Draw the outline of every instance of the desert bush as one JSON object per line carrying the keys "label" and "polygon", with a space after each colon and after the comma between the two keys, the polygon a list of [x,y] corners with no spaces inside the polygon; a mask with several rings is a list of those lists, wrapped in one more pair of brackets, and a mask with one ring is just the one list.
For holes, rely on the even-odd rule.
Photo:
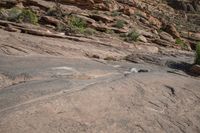
{"label": "desert bush", "polygon": [[134,41],[135,42],[139,39],[137,38],[141,35],[137,32],[135,31],[131,31],[133,32],[128,33],[125,38],[125,41],[129,42],[133,42]]}
{"label": "desert bush", "polygon": [[87,35],[93,35],[97,34],[97,31],[94,29],[90,28],[86,28],[84,31],[84,34]]}
{"label": "desert bush", "polygon": [[71,16],[70,18],[69,16],[68,25],[72,32],[79,33],[84,33],[85,29],[87,28],[87,24],[85,20],[84,22],[84,20],[80,18],[75,16]]}
{"label": "desert bush", "polygon": [[125,24],[125,21],[121,20],[117,20],[114,26],[118,28],[123,28]]}
{"label": "desert bush", "polygon": [[39,23],[38,22],[38,18],[36,14],[30,10],[23,9],[22,12],[19,17],[19,21],[30,23],[35,24]]}
{"label": "desert bush", "polygon": [[25,22],[35,24],[39,23],[38,22],[38,18],[36,14],[30,10],[28,9],[22,9],[14,7],[15,8],[7,9],[1,9],[0,12],[0,17],[1,19],[15,22]]}
{"label": "desert bush", "polygon": [[65,15],[69,15],[66,13],[64,13],[62,8],[59,2],[56,0],[55,2],[55,6],[54,6],[47,11],[47,15],[49,16],[53,16],[57,18],[57,19],[61,19],[64,18]]}
{"label": "desert bush", "polygon": [[200,42],[199,42],[196,47],[196,58],[195,63],[199,65],[200,65]]}
{"label": "desert bush", "polygon": [[186,49],[187,47],[187,46],[184,41],[179,38],[177,38],[175,43],[181,47],[181,48]]}
{"label": "desert bush", "polygon": [[116,16],[120,16],[122,13],[117,11],[113,11],[111,14],[111,16],[116,17]]}
{"label": "desert bush", "polygon": [[105,33],[106,32],[108,34],[114,34],[115,32],[114,31],[110,29],[106,29]]}

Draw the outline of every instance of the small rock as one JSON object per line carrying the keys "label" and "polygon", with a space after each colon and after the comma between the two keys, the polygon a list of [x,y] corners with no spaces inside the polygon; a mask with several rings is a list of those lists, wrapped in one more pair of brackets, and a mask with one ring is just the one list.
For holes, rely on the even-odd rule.
{"label": "small rock", "polygon": [[[147,53],[158,53],[159,52],[159,48],[155,46],[154,47],[151,43],[149,46],[149,43],[145,43],[145,45],[136,45],[136,47],[139,51]],[[148,44],[148,45],[147,46],[147,44]]]}
{"label": "small rock", "polygon": [[200,65],[193,65],[190,71],[195,74],[200,75]]}
{"label": "small rock", "polygon": [[20,30],[15,28],[10,25],[9,25],[3,29],[10,32],[19,32]]}
{"label": "small rock", "polygon": [[141,34],[138,38],[139,41],[146,43],[148,42],[146,38],[147,37],[145,37],[142,35]]}
{"label": "small rock", "polygon": [[57,19],[50,16],[42,16],[42,18],[41,19],[47,23],[50,24],[52,24],[56,26],[62,23],[61,21]]}
{"label": "small rock", "polygon": [[139,71],[135,68],[131,68],[130,72],[133,73],[137,73]]}

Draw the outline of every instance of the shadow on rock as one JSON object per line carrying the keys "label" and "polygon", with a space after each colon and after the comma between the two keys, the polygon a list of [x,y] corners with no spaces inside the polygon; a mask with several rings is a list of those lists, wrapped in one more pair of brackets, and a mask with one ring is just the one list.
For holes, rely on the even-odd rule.
{"label": "shadow on rock", "polygon": [[171,62],[167,62],[166,65],[167,66],[172,69],[179,70],[180,70],[191,76],[193,76],[198,77],[199,75],[191,71],[191,69],[194,64],[192,64],[184,62],[179,62],[169,61]]}

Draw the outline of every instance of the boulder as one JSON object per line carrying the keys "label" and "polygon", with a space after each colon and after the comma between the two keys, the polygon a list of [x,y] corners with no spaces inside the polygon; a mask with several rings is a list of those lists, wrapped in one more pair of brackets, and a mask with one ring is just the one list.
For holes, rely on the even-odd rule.
{"label": "boulder", "polygon": [[129,6],[124,6],[122,10],[121,8],[121,12],[122,12],[126,15],[130,16],[134,14],[135,12],[135,10]]}
{"label": "boulder", "polygon": [[136,31],[137,33],[146,37],[150,38],[154,37],[153,33],[143,30],[137,29]]}
{"label": "boulder", "polygon": [[149,41],[146,39],[147,38],[142,35],[141,34],[138,38],[138,40],[142,42],[147,43]]}
{"label": "boulder", "polygon": [[156,18],[151,16],[149,16],[148,20],[150,24],[153,24],[151,25],[158,27],[156,28],[161,28],[162,27],[162,23]]}
{"label": "boulder", "polygon": [[171,35],[165,32],[161,32],[159,35],[161,39],[168,41],[172,43],[175,43],[175,41]]}
{"label": "boulder", "polygon": [[49,16],[43,16],[42,15],[41,20],[48,24],[53,24],[51,25],[57,26],[62,23],[61,21],[53,17]]}
{"label": "boulder", "polygon": [[153,42],[159,45],[166,47],[173,45],[168,41],[157,38],[154,40],[153,41]]}
{"label": "boulder", "polygon": [[172,37],[176,38],[180,38],[180,34],[179,33],[173,24],[167,24],[166,26],[165,24],[164,30],[171,35],[172,35]]}

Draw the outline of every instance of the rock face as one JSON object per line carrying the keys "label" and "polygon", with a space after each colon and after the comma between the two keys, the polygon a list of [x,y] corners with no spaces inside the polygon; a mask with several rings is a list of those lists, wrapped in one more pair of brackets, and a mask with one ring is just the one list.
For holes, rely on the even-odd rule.
{"label": "rock face", "polygon": [[[198,12],[199,2],[195,0],[189,1],[173,1],[169,0],[167,1],[169,5],[159,0],[155,1],[149,0],[144,1],[132,0],[123,1],[121,0],[59,0],[57,5],[54,0],[10,0],[12,1],[5,0],[0,1],[0,5],[5,8],[18,7],[22,9],[27,9],[35,12],[39,20],[39,24],[42,26],[43,25],[51,30],[63,31],[67,33],[71,31],[82,30],[76,33],[82,33],[86,30],[80,28],[88,28],[102,32],[114,33],[114,32],[122,36],[121,33],[127,34],[133,31],[137,31],[140,35],[145,37],[140,37],[139,40],[143,42],[155,42],[163,46],[173,46],[175,39],[187,40],[184,42],[190,43],[193,49],[199,40],[199,36],[200,26],[197,18],[200,18],[195,12]],[[73,22],[75,23],[69,26],[70,16],[76,16],[82,20],[86,23],[86,27],[80,26],[82,22]],[[176,9],[184,9],[186,6],[187,10],[185,13],[181,12],[177,12],[175,15]],[[162,30],[167,33],[162,33],[158,35],[157,31],[159,31]],[[4,14],[3,10],[0,10],[0,18]],[[177,3],[174,8],[170,7],[170,4],[174,5],[174,3]],[[122,40],[126,40],[126,38],[122,38]],[[54,13],[50,13],[52,10]],[[3,20],[9,20],[8,18]],[[186,13],[189,11],[191,13]]]}
{"label": "rock face", "polygon": [[186,11],[187,12],[191,12],[200,11],[200,5],[199,0],[188,0],[184,1],[180,0],[168,0],[169,4],[173,7],[177,9]]}

